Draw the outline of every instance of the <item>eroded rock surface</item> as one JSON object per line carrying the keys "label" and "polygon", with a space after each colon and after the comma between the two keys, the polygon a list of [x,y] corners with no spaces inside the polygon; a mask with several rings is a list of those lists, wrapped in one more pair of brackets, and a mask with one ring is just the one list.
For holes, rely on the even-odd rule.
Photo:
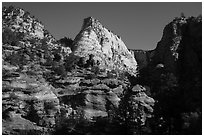
{"label": "eroded rock surface", "polygon": [[[202,72],[202,57],[201,59],[202,54],[201,50],[202,46],[202,39],[201,41],[202,33],[202,21],[201,17],[191,17],[187,18],[183,16],[179,18],[176,18],[165,27],[163,33],[162,39],[158,43],[153,56],[147,66],[147,67],[140,71],[141,77],[140,83],[141,82],[151,87],[151,91],[153,94],[154,99],[158,100],[158,105],[154,108],[156,108],[155,113],[158,117],[158,119],[154,121],[158,121],[159,117],[166,117],[161,122],[170,122],[169,118],[172,118],[172,121],[177,121],[176,124],[172,123],[173,130],[170,132],[173,134],[177,134],[183,132],[183,134],[189,134],[190,131],[193,134],[201,134],[201,124],[198,120],[201,116],[201,107],[202,98],[201,100],[202,86],[201,82],[202,80],[201,76]],[[194,119],[195,123],[194,127],[191,131],[190,126],[184,129],[184,123],[182,123],[183,119],[181,116],[185,113],[184,115],[190,115],[194,112],[198,116]],[[165,128],[161,130],[164,134],[169,129]],[[193,126],[192,123],[189,122],[189,125]],[[159,128],[154,131],[158,132],[159,129]],[[186,130],[188,128],[189,132]]]}
{"label": "eroded rock surface", "polygon": [[[73,41],[65,38],[60,41],[55,40],[52,36],[39,21],[23,10],[19,8],[10,7],[8,8],[3,8],[3,52],[2,69],[3,73],[2,78],[2,102],[3,134],[115,134],[118,128],[122,128],[131,118],[126,119],[126,115],[120,115],[121,103],[133,110],[132,106],[127,103],[129,98],[125,101],[126,94],[131,94],[131,84],[128,78],[130,76],[135,77],[137,65],[133,55],[128,50],[120,38],[105,28],[96,20],[92,18],[88,18],[84,20],[84,24],[81,31],[74,41],[73,45],[69,45]],[[70,68],[69,63],[72,62],[73,57],[82,57],[80,61],[76,63]],[[126,134],[129,129],[121,131]],[[139,100],[138,104],[145,104]],[[89,58],[91,54],[92,58]]]}
{"label": "eroded rock surface", "polygon": [[147,51],[143,50],[134,50],[132,49],[129,51],[133,52],[135,58],[138,64],[138,69],[140,70],[148,66],[148,65],[152,60],[152,58],[154,55],[155,50],[151,50]]}
{"label": "eroded rock surface", "polygon": [[[202,36],[201,31],[202,23],[201,18],[177,18],[165,27],[162,39],[158,44],[155,50],[150,51],[134,50],[128,50],[121,38],[106,28],[97,20],[91,17],[85,19],[81,30],[74,40],[65,38],[58,41],[54,39],[41,23],[22,9],[10,7],[8,8],[3,8],[2,21],[3,42],[2,47],[2,134],[84,134],[168,134],[171,130],[173,135],[184,131],[190,133],[195,133],[199,132],[195,127],[199,126],[199,121],[202,117],[201,105],[202,73],[202,47]],[[193,127],[193,131],[189,130]]]}
{"label": "eroded rock surface", "polygon": [[130,51],[127,48],[124,43],[119,36],[115,35],[114,33],[107,29],[97,20],[91,17],[84,19],[84,22],[81,30],[77,36],[76,37],[73,44],[74,50],[73,54],[71,55],[74,59],[75,56],[79,57],[83,57],[87,59],[84,60],[89,60],[89,55],[94,55],[93,59],[94,59],[96,63],[97,61],[100,63],[100,67],[104,67],[104,68],[124,70],[128,71],[134,74],[135,73],[136,75],[137,63]]}

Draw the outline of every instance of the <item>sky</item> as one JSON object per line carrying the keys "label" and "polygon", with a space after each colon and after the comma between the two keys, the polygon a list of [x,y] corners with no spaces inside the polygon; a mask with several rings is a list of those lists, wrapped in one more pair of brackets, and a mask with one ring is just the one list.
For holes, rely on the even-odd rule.
{"label": "sky", "polygon": [[191,16],[197,16],[202,13],[202,2],[137,2],[83,2],[51,2],[16,2],[18,3],[10,2],[3,2],[1,6],[8,6],[12,5],[16,7],[20,7],[29,12],[33,15],[44,24],[47,30],[57,39],[68,37],[74,39],[79,32],[83,23],[83,19],[87,17],[91,16],[97,19],[107,28],[112,31],[116,34],[120,36],[126,45],[130,49],[139,49],[148,50],[156,48],[157,42],[161,39],[164,27],[169,23],[176,17],[180,16],[182,11],[186,17]]}

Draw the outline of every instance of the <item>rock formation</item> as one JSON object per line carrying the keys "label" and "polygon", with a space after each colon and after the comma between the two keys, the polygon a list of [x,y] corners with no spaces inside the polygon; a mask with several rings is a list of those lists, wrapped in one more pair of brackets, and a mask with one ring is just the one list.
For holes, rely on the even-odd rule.
{"label": "rock formation", "polygon": [[[171,118],[173,122],[173,120],[177,121],[175,125],[174,124],[170,125],[175,128],[170,133],[176,134],[183,130],[182,125],[181,114],[187,115],[191,115],[191,113],[196,113],[197,115],[194,122],[194,126],[198,126],[196,129],[190,130],[190,128],[192,123],[188,123],[190,126],[188,126],[184,129],[186,130],[184,134],[188,133],[195,134],[201,134],[200,130],[201,124],[198,120],[201,116],[201,104],[202,100],[201,96],[202,86],[201,82],[202,68],[202,21],[201,17],[179,17],[181,18],[176,18],[164,28],[162,39],[158,43],[150,62],[140,72],[141,78],[140,82],[151,87],[151,91],[154,95],[153,98],[159,101],[158,105],[163,112],[162,117],[166,116],[165,122],[171,122],[167,119]],[[164,130],[163,128],[163,132],[167,132],[168,129]],[[165,104],[168,105],[168,110],[165,105]],[[156,116],[161,115],[159,114],[155,114]],[[155,110],[156,113],[159,110]],[[136,58],[137,61],[137,55]]]}
{"label": "rock formation", "polygon": [[[70,48],[68,47],[61,46],[51,34],[45,28],[43,24],[32,16],[31,16],[29,12],[27,12],[20,8],[15,8],[11,6],[7,8],[3,7],[2,12],[2,26],[3,44],[9,44],[15,47],[15,46],[19,46],[19,51],[21,47],[22,48],[26,48],[29,50],[38,50],[39,46],[42,50],[51,50],[49,51],[59,50],[64,55],[68,56],[71,52]],[[42,51],[37,51],[40,52],[44,52]],[[28,49],[31,48],[32,46],[32,49]]]}
{"label": "rock formation", "polygon": [[55,116],[59,109],[59,100],[54,93],[54,89],[44,78],[45,74],[51,70],[47,69],[53,66],[52,62],[50,61],[55,59],[56,53],[64,55],[68,55],[71,51],[69,48],[61,46],[44,27],[44,26],[27,12],[22,9],[13,7],[5,8],[4,6],[2,14],[2,35],[3,41],[2,50],[3,48],[2,57],[2,69],[3,73],[2,78],[2,102],[3,124],[3,134],[45,134],[48,132],[48,128],[53,128],[55,124]]}
{"label": "rock formation", "polygon": [[162,38],[155,50],[150,51],[134,50],[128,50],[120,37],[114,34],[103,26],[99,21],[91,17],[85,19],[81,30],[74,40],[64,38],[58,41],[46,30],[43,24],[22,9],[11,7],[6,8],[4,7],[2,11],[2,121],[2,134],[12,134],[16,135],[29,134],[61,134],[76,134],[80,135],[89,134],[200,134],[200,123],[202,116],[201,100],[202,82],[202,50],[202,35],[201,31],[202,25],[201,17],[195,18],[177,18],[165,27]]}
{"label": "rock formation", "polygon": [[[137,126],[144,126],[148,117],[150,117],[153,109],[154,100],[146,95],[146,89],[140,85],[138,89],[132,94],[132,85],[128,78],[130,76],[135,77],[137,65],[133,55],[128,50],[120,38],[106,29],[96,20],[92,18],[85,19],[84,24],[81,31],[74,41],[73,45],[66,45],[73,42],[68,39],[63,39],[59,42],[53,38],[51,34],[44,28],[44,26],[27,12],[19,8],[10,7],[8,8],[3,8],[3,36],[2,69],[3,73],[2,78],[2,116],[3,120],[2,124],[3,134],[117,134],[119,128],[123,128],[127,123],[136,120],[141,122],[136,122]],[[77,62],[76,67],[68,69],[73,57],[82,57],[81,63]],[[127,129],[119,131],[123,134],[136,134],[135,131],[130,131],[128,127]],[[131,102],[137,103],[140,107],[134,108]],[[96,59],[99,60],[99,65],[94,63]],[[85,60],[86,64],[83,64],[83,58],[90,58]],[[137,110],[141,114],[132,113]],[[125,113],[121,113],[123,109]],[[131,74],[127,73],[131,71]]]}
{"label": "rock formation", "polygon": [[130,49],[130,51],[132,51],[136,60],[138,64],[138,69],[140,70],[146,67],[147,67],[147,66],[150,62],[153,56],[154,56],[154,52],[156,52],[154,50],[150,50],[146,51],[142,50],[136,50]]}
{"label": "rock formation", "polygon": [[106,68],[113,69],[125,70],[133,73],[134,75],[137,71],[136,72],[137,67],[137,63],[130,51],[127,48],[124,43],[119,36],[116,35],[112,32],[104,27],[99,21],[91,17],[89,17],[85,19],[81,30],[77,36],[76,37],[73,44],[74,50],[72,56],[84,57],[87,60],[91,54],[95,56],[93,57],[95,61],[99,61],[100,65],[100,67]]}

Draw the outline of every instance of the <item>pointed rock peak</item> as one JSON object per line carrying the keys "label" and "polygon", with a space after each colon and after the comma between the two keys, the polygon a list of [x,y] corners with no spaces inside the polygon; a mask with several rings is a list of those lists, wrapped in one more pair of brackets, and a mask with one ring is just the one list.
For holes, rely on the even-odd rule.
{"label": "pointed rock peak", "polygon": [[102,28],[103,27],[99,20],[96,19],[92,17],[88,17],[86,18],[85,18],[83,23],[82,30],[90,26],[94,28]]}
{"label": "pointed rock peak", "polygon": [[97,21],[99,21],[94,18],[90,16],[90,17],[85,18],[84,20],[85,24],[87,22],[92,22],[90,23]]}
{"label": "pointed rock peak", "polygon": [[129,51],[124,43],[119,36],[115,34],[102,25],[98,20],[92,17],[87,17],[89,18],[85,18],[83,23],[82,28],[78,35],[76,37],[73,44],[74,50],[74,51],[73,55],[79,57],[85,58],[88,60],[91,54],[95,57],[93,59],[100,64],[100,67],[111,69],[126,70],[132,73],[136,73],[137,71],[137,63],[130,51]]}

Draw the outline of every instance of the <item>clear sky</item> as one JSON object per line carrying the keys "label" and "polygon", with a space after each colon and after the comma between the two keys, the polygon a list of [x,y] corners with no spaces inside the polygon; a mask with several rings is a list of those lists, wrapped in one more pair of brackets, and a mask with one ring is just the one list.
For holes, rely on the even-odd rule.
{"label": "clear sky", "polygon": [[27,11],[28,11],[44,24],[47,30],[57,39],[59,39],[65,36],[74,39],[79,32],[81,28],[84,18],[91,16],[97,19],[107,28],[111,30],[115,33],[120,36],[128,48],[133,49],[154,49],[161,38],[163,29],[166,25],[174,19],[174,17],[180,16],[182,11],[186,16],[197,16],[202,13],[202,2],[196,2],[192,3],[188,2],[176,2],[172,3],[166,2],[160,3],[162,2],[126,2],[114,2],[112,3],[108,2],[104,3],[98,2],[93,3],[89,2],[84,3],[80,2],[75,3],[67,2],[56,2],[52,3],[48,2],[44,3],[40,2],[35,3],[27,2],[11,3],[5,2],[7,3],[2,3],[2,6],[7,6],[11,5],[22,8]]}

